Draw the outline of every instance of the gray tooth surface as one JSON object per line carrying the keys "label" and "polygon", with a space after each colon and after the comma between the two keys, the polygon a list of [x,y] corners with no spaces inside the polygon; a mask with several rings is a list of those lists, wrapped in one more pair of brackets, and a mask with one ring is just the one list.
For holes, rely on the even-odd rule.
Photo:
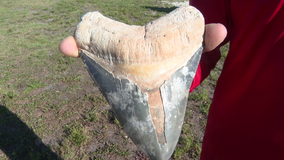
{"label": "gray tooth surface", "polygon": [[165,160],[170,158],[174,151],[180,135],[185,114],[190,86],[195,75],[199,62],[203,48],[201,46],[187,63],[187,64],[172,74],[171,78],[169,79],[159,88],[161,93],[165,115],[165,134],[166,144],[161,144],[159,143],[151,115],[148,102],[148,94],[143,92],[136,84],[127,79],[120,79],[116,78],[110,73],[89,57],[82,50],[80,54],[83,61],[87,66],[89,73],[96,84],[114,110],[116,116],[123,128],[136,145],[152,159],[155,160]]}

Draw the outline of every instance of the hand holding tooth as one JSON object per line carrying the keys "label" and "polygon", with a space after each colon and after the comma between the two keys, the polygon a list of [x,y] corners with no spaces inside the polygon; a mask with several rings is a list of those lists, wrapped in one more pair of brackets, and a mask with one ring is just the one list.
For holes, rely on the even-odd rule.
{"label": "hand holding tooth", "polygon": [[[184,119],[190,85],[195,75],[196,71],[202,52],[207,52],[214,49],[223,41],[226,36],[226,28],[221,24],[211,24],[204,26],[204,19],[201,13],[193,7],[189,7],[179,8],[164,16],[143,26],[131,26],[105,17],[98,12],[90,12],[84,15],[81,22],[77,26],[74,37],[71,36],[62,41],[59,46],[60,52],[68,56],[75,57],[79,57],[79,53],[91,76],[113,109],[119,121],[128,135],[134,142],[141,149],[152,159],[158,160],[169,159],[172,154],[180,136],[181,128]],[[205,46],[201,46],[204,41]]]}

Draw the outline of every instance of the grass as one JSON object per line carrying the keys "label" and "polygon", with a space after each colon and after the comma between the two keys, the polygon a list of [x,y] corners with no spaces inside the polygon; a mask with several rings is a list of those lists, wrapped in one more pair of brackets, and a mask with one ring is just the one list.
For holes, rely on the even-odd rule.
{"label": "grass", "polygon": [[205,114],[206,115],[208,115],[209,111],[209,107],[211,103],[211,101],[209,97],[208,90],[204,88],[201,88],[203,89],[199,92],[195,92],[190,95],[189,99],[194,101],[198,101],[200,102],[200,106],[199,107],[201,112]]}
{"label": "grass", "polygon": [[69,127],[69,125],[66,125],[65,127],[65,131],[66,131],[68,135],[68,139],[76,146],[82,145],[82,144],[86,143],[87,139],[87,138],[84,132],[84,127],[81,125],[76,123],[74,124],[73,125]]}
{"label": "grass", "polygon": [[[87,72],[81,60],[62,56],[58,50],[58,45],[63,38],[73,34],[76,26],[80,21],[80,17],[86,12],[96,10],[113,19],[133,25],[143,25],[161,16],[176,8],[168,4],[164,4],[159,0],[72,0],[20,0],[16,1],[0,0],[0,37],[1,41],[0,46],[1,50],[0,55],[0,159],[91,159],[95,157],[108,160],[108,156],[115,157],[130,158],[135,156],[134,151],[128,150],[135,145],[125,142],[125,136],[122,131],[122,127],[112,113],[106,100],[94,84]],[[182,150],[178,155],[182,156],[197,157],[199,152],[195,145],[200,145],[196,137],[191,138],[189,133],[184,132],[180,141],[180,146],[186,146],[187,150]],[[200,93],[195,101],[202,101],[210,103],[204,91]],[[108,136],[110,131],[116,132],[120,142],[109,142],[113,139]],[[207,114],[207,106],[203,106],[202,113]],[[211,85],[215,82],[210,80],[207,85]],[[191,121],[184,121],[190,126]],[[95,145],[99,145],[96,149],[91,147]],[[195,155],[188,150],[194,150]]]}
{"label": "grass", "polygon": [[195,141],[195,139],[190,130],[190,126],[188,124],[184,124],[183,126],[182,133],[183,133],[180,138],[178,143],[179,145],[176,149],[174,153],[174,158],[179,159],[181,159],[185,154],[189,154],[191,158],[198,158],[201,152],[201,146],[199,141]]}
{"label": "grass", "polygon": [[[95,152],[95,155],[107,155],[111,153],[115,153],[122,157],[125,157],[129,155],[130,154],[128,150],[124,151],[123,150],[123,149],[117,147],[117,144],[106,144],[105,146],[99,149]],[[97,156],[96,158],[98,158]]]}

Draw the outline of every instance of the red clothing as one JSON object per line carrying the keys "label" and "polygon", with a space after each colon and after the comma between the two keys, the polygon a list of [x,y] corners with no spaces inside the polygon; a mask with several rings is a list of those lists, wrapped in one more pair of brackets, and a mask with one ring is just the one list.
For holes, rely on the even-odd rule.
{"label": "red clothing", "polygon": [[[284,0],[190,0],[190,4],[196,7],[203,13],[206,23],[222,23],[227,27],[228,35],[225,42],[230,41],[230,50],[224,64],[223,70],[217,83],[212,103],[209,112],[208,120],[203,143],[201,156],[201,160],[260,160],[284,160],[284,48]],[[201,82],[211,71],[220,57],[220,53],[218,49],[202,55],[202,59],[192,86],[192,89],[201,83]]]}

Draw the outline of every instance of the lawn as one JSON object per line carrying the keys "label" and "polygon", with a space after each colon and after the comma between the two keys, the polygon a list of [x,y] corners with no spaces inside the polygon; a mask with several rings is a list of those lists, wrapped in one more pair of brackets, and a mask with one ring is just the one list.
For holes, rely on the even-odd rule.
{"label": "lawn", "polygon": [[[0,160],[13,159],[107,159],[148,159],[145,155],[135,146],[124,131],[115,117],[111,108],[90,77],[82,61],[78,59],[66,57],[59,53],[58,46],[61,40],[73,33],[83,14],[89,11],[99,11],[106,16],[128,24],[143,25],[173,10],[175,6],[158,0],[39,0],[0,0],[0,50]],[[189,99],[182,134],[172,159],[199,159],[204,131],[209,108],[217,79],[222,69],[223,57],[217,67],[211,74],[207,80],[192,93]],[[224,46],[223,50],[225,57],[229,46]],[[169,1],[174,2],[184,2],[181,0]]]}

